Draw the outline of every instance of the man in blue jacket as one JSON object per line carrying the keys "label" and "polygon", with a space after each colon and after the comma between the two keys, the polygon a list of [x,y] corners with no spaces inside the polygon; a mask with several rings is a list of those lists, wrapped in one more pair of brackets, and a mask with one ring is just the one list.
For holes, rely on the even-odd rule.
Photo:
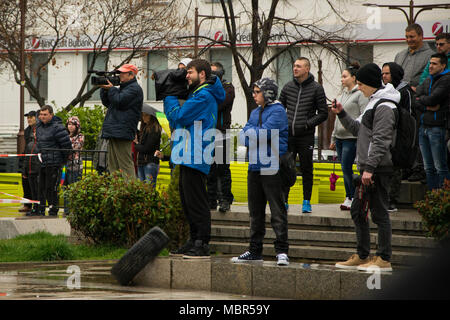
{"label": "man in blue jacket", "polygon": [[447,120],[449,112],[450,90],[450,70],[446,69],[448,60],[444,53],[436,53],[431,56],[429,64],[429,72],[430,76],[417,88],[416,107],[419,117],[420,124],[419,131],[419,144],[423,159],[426,175],[428,190],[442,188],[445,179],[450,179],[449,169],[447,165],[447,151],[445,139],[446,133]]}
{"label": "man in blue jacket", "polygon": [[209,207],[206,186],[206,180],[213,160],[212,153],[214,146],[214,136],[218,109],[218,105],[225,100],[225,91],[219,78],[211,75],[211,66],[206,60],[198,59],[190,62],[187,67],[187,77],[190,93],[187,100],[181,106],[176,96],[167,96],[164,100],[164,110],[170,125],[174,130],[172,137],[173,144],[171,155],[172,164],[180,165],[179,188],[182,206],[190,227],[190,238],[188,242],[171,255],[181,255],[186,259],[205,258],[210,258],[209,246],[211,227],[211,215]]}
{"label": "man in blue jacket", "polygon": [[137,67],[131,64],[125,64],[118,69],[120,81],[120,88],[114,87],[108,80],[108,85],[101,85],[100,95],[103,104],[108,108],[102,128],[102,139],[108,139],[107,165],[109,172],[121,170],[127,175],[132,178],[136,177],[135,169],[132,154],[132,141],[136,138],[137,126],[140,119],[143,101],[143,91],[136,79],[138,71]]}
{"label": "man in blue jacket", "polygon": [[266,203],[269,202],[271,213],[271,224],[276,236],[274,244],[278,265],[284,266],[289,264],[288,253],[288,235],[287,212],[285,205],[285,190],[279,171],[279,157],[286,153],[288,149],[288,118],[284,107],[280,102],[275,100],[278,92],[278,86],[274,81],[268,78],[263,78],[255,83],[253,89],[253,97],[258,106],[253,110],[247,123],[240,133],[240,140],[248,148],[249,156],[248,179],[248,201],[250,217],[250,243],[249,250],[237,257],[232,258],[232,262],[247,262],[262,261],[263,241],[265,234],[265,219]]}

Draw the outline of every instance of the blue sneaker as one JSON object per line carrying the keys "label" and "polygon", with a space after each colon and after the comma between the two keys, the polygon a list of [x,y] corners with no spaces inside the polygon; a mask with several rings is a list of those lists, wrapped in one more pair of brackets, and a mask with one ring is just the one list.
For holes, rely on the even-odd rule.
{"label": "blue sneaker", "polygon": [[289,205],[286,201],[285,206],[286,212],[290,211],[289,210]]}
{"label": "blue sneaker", "polygon": [[310,213],[312,212],[312,208],[309,200],[304,200],[303,202],[302,209],[302,213]]}

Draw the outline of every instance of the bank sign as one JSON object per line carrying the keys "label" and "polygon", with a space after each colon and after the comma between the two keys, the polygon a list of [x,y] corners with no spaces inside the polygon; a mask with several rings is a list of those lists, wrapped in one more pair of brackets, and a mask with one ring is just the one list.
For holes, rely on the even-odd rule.
{"label": "bank sign", "polygon": [[[404,41],[405,37],[405,23],[393,22],[395,23],[381,23],[377,24],[375,20],[368,20],[367,24],[355,24],[341,36],[356,42],[383,42]],[[38,51],[47,52],[52,50],[56,46],[55,51],[90,51],[97,47],[93,41],[94,37],[67,37],[61,40],[56,45],[56,38],[49,36],[43,36],[41,37],[34,37],[26,39],[25,47],[27,51]],[[145,50],[149,50],[161,48],[192,48],[194,45],[194,38],[192,34],[186,34],[181,37],[175,37],[169,42],[160,44],[156,47],[150,43],[141,45],[141,49]],[[424,31],[424,38],[428,40],[433,39],[438,34],[442,32],[450,32],[450,20],[443,20],[441,21],[425,21],[420,23]],[[287,45],[295,36],[294,32],[289,37],[282,31],[278,31],[274,29],[269,41],[269,45],[273,46],[280,45]],[[218,42],[224,41],[228,41],[228,33],[224,30],[213,30],[206,33],[200,33],[202,37],[208,38]],[[252,46],[252,37],[250,31],[244,30],[236,34],[236,41],[239,46]],[[131,47],[124,36],[124,39],[111,46],[116,50],[130,50]],[[199,38],[199,47],[203,47],[211,43],[207,39]],[[338,30],[340,26],[333,25],[333,26],[324,26],[322,29],[331,31]],[[303,34],[304,39],[309,36]]]}

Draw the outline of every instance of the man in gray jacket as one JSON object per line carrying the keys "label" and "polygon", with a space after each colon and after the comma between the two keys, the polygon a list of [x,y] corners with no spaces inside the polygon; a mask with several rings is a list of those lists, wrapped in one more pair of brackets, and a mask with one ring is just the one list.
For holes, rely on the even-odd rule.
{"label": "man in gray jacket", "polygon": [[[361,173],[361,183],[357,186],[351,208],[351,215],[356,227],[357,245],[357,254],[352,255],[347,261],[337,263],[335,267],[349,269],[367,270],[376,267],[381,271],[392,271],[390,260],[392,254],[391,243],[392,234],[390,218],[388,213],[389,199],[389,188],[390,176],[393,171],[390,148],[394,143],[396,135],[396,120],[398,116],[398,111],[396,105],[400,100],[400,94],[390,83],[383,87],[381,71],[377,64],[369,63],[359,70],[356,77],[359,88],[365,96],[369,98],[369,102],[363,114],[355,120],[347,114],[340,103],[334,104],[332,110],[339,118],[344,127],[357,136],[357,163],[358,169]],[[378,244],[376,256],[369,259],[370,247],[370,239],[368,215],[370,209],[372,221],[378,226]],[[379,102],[383,98],[391,101]]]}
{"label": "man in gray jacket", "polygon": [[406,34],[405,35],[408,48],[401,51],[395,56],[394,62],[400,65],[404,71],[403,81],[407,82],[411,86],[414,91],[419,84],[421,75],[429,60],[434,51],[429,47],[428,43],[423,42],[423,28],[418,24],[415,23],[408,26],[405,30]]}

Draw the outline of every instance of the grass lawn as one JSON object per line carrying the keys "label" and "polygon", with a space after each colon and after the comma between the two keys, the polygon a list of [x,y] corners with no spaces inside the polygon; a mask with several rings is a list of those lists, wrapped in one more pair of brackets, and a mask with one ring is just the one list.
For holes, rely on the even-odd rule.
{"label": "grass lawn", "polygon": [[14,262],[37,261],[50,261],[73,260],[97,260],[120,259],[129,248],[124,248],[107,245],[77,245],[69,243],[68,237],[61,235],[53,235],[47,232],[37,232],[37,233],[22,235],[12,239],[4,240],[0,240],[0,262]]}

